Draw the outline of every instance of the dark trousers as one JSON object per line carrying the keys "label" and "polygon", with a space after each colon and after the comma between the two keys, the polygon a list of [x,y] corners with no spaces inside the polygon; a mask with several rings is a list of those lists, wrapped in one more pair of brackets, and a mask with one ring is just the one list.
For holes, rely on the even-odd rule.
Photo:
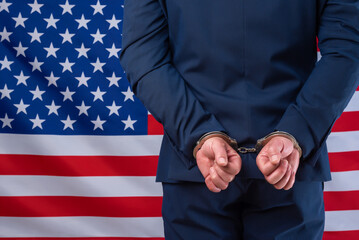
{"label": "dark trousers", "polygon": [[250,240],[289,240],[293,239],[304,240],[317,240],[322,239],[324,228],[324,217],[323,186],[322,182],[296,182],[290,191],[278,190],[264,180],[256,179],[246,179],[236,178],[229,186],[227,190],[216,193],[211,193],[203,183],[184,182],[180,183],[163,183],[163,215],[166,240],[237,240],[241,239]]}

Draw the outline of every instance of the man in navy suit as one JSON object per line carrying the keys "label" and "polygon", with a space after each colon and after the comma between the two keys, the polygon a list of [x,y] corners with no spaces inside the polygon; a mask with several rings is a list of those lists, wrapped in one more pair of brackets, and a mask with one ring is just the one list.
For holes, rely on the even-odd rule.
{"label": "man in navy suit", "polygon": [[[158,164],[157,181],[163,182],[163,215],[166,239],[321,239],[324,227],[323,182],[330,180],[330,173],[327,150],[325,142],[335,121],[341,114],[358,85],[359,75],[359,0],[135,0],[125,0],[122,50],[120,59],[134,92],[156,119],[163,124],[165,130]],[[317,62],[316,36],[323,57]]]}

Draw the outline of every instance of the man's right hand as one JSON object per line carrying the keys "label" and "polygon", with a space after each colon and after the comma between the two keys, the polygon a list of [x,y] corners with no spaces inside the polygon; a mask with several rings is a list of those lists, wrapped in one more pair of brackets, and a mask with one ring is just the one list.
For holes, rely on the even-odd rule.
{"label": "man's right hand", "polygon": [[202,174],[205,179],[205,182],[209,190],[213,192],[219,192],[226,189],[231,181],[232,181],[239,172],[241,168],[242,162],[241,158],[237,152],[225,141],[219,137],[213,137],[206,140],[196,155],[197,164]]}

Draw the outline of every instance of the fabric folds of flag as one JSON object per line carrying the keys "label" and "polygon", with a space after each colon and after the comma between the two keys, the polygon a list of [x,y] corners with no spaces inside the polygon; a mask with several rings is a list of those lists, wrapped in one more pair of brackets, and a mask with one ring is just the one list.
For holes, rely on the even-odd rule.
{"label": "fabric folds of flag", "polygon": [[[132,240],[139,239],[156,240],[163,239],[163,227],[161,217],[162,189],[155,179],[158,156],[163,130],[132,93],[119,62],[121,43],[123,0],[56,0],[52,1],[36,0],[0,0],[0,239],[113,239]],[[326,222],[324,239],[359,239],[359,142],[359,91],[357,91],[345,112],[335,125],[328,142],[334,181],[325,184]]]}

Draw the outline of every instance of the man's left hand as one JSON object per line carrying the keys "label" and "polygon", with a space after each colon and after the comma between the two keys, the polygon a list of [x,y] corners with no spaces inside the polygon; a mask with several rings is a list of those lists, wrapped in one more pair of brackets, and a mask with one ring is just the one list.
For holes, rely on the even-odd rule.
{"label": "man's left hand", "polygon": [[266,180],[271,184],[277,189],[283,189],[288,190],[293,187],[295,180],[295,175],[299,165],[299,151],[294,148],[293,142],[289,139],[285,137],[280,136],[276,136],[271,139],[262,149],[258,155],[256,161],[257,165],[259,169],[263,174]]}

